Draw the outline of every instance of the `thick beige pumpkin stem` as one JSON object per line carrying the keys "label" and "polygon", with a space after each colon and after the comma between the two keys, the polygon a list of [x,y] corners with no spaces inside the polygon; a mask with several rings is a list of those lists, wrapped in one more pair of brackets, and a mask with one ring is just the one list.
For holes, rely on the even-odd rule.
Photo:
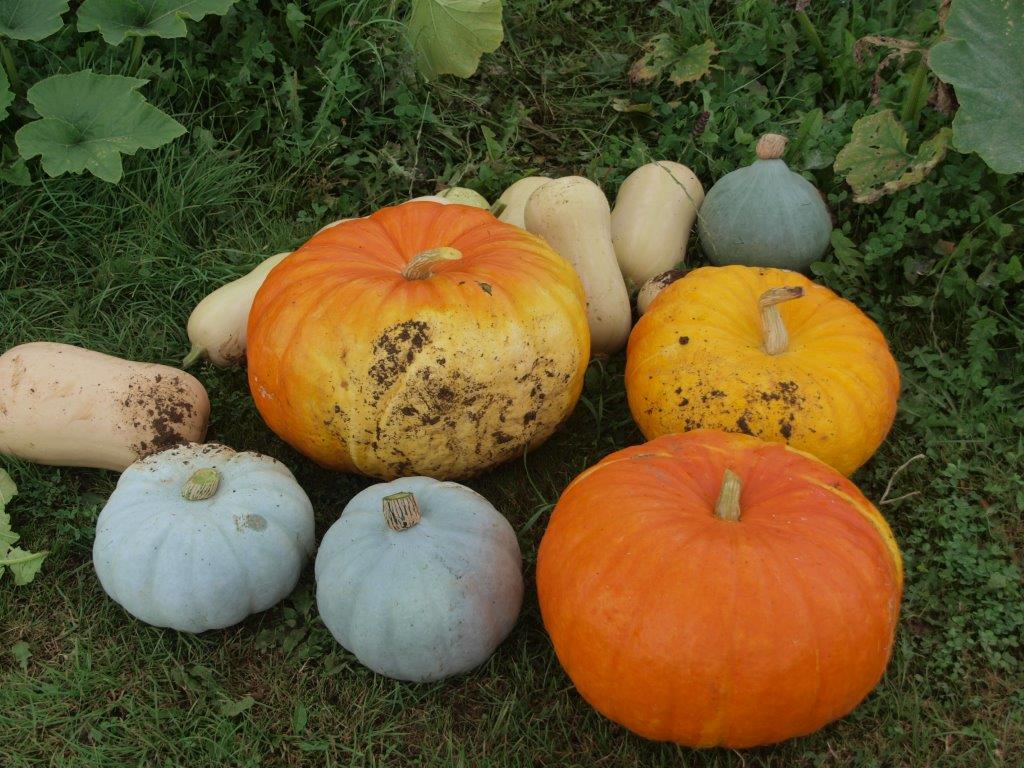
{"label": "thick beige pumpkin stem", "polygon": [[715,516],[720,519],[731,522],[739,522],[741,514],[740,499],[742,490],[740,478],[731,469],[725,469],[721,489],[715,507]]}
{"label": "thick beige pumpkin stem", "polygon": [[432,268],[434,264],[444,261],[454,261],[462,258],[462,253],[457,249],[450,247],[439,247],[424,251],[414,256],[402,272],[403,276],[410,280],[424,279],[432,276]]}
{"label": "thick beige pumpkin stem", "polygon": [[382,501],[384,520],[393,531],[400,532],[414,526],[419,523],[422,517],[419,506],[412,492],[399,492],[384,497]]}
{"label": "thick beige pumpkin stem", "polygon": [[769,289],[760,295],[759,302],[759,307],[761,314],[764,350],[770,355],[777,355],[786,351],[788,347],[788,333],[777,306],[780,303],[801,297],[804,293],[804,289],[799,286],[786,286]]}
{"label": "thick beige pumpkin stem", "polygon": [[197,501],[206,500],[215,495],[218,489],[221,477],[219,472],[214,468],[203,468],[194,472],[182,488],[181,493],[183,498],[189,501]]}
{"label": "thick beige pumpkin stem", "polygon": [[783,156],[788,140],[786,136],[779,134],[769,133],[761,136],[758,141],[756,147],[756,155],[759,160],[768,160],[779,159]]}

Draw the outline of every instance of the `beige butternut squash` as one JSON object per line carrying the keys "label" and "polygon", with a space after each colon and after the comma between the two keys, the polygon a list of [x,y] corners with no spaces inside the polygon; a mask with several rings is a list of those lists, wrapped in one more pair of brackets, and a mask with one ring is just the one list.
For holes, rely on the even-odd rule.
{"label": "beige butternut squash", "polygon": [[618,263],[624,278],[634,286],[640,286],[653,277],[684,262],[689,235],[704,197],[704,190],[696,175],[686,166],[674,162],[660,161],[644,165],[632,172],[620,187],[612,215],[612,238]]}
{"label": "beige butternut squash", "polygon": [[500,196],[496,202],[494,208],[497,216],[501,221],[512,224],[525,230],[525,209],[527,201],[532,194],[543,185],[552,180],[548,177],[538,176],[528,176],[520,179],[508,187]]}
{"label": "beige butternut squash", "polygon": [[666,287],[686,274],[684,270],[672,269],[655,276],[646,281],[640,289],[636,298],[637,311],[639,315],[645,314],[653,301]]}
{"label": "beige butternut squash", "polygon": [[270,271],[290,254],[286,252],[267,258],[246,275],[222,286],[208,295],[195,308],[188,319],[187,332],[193,347],[183,361],[183,367],[188,368],[200,358],[205,357],[220,368],[240,365],[245,358],[248,315],[257,292]]}
{"label": "beige butternut squash", "polygon": [[573,265],[583,285],[587,300],[587,314],[591,335],[591,351],[600,354],[611,354],[625,347],[631,329],[632,315],[628,293],[617,263],[611,237],[611,224],[609,204],[602,190],[590,180],[575,175],[554,180],[538,188],[529,198],[526,204],[524,220],[528,231],[541,237]]}
{"label": "beige butternut squash", "polygon": [[129,361],[74,346],[47,342],[36,342],[13,347],[0,357],[0,453],[44,464],[122,470],[140,458],[184,442],[203,442],[211,408],[204,385],[185,372],[165,365]]}

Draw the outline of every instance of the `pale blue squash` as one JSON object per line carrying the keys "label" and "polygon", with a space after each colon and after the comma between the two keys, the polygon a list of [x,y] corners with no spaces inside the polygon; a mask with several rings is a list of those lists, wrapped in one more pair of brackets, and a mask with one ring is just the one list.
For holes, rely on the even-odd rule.
{"label": "pale blue squash", "polygon": [[418,476],[372,486],[354,497],[324,537],[316,558],[317,603],[322,619],[336,640],[368,668],[387,677],[418,682],[437,680],[471,670],[487,660],[516,624],[523,596],[520,549],[513,529],[486,499],[463,485]]}
{"label": "pale blue squash", "polygon": [[703,250],[712,264],[719,266],[731,264],[782,268],[802,272],[822,256],[828,247],[832,227],[830,214],[816,187],[797,173],[792,172],[781,158],[786,142],[786,138],[776,134],[765,134],[757,143],[758,158],[753,164],[733,171],[720,179],[707,194],[698,216],[698,231]]}

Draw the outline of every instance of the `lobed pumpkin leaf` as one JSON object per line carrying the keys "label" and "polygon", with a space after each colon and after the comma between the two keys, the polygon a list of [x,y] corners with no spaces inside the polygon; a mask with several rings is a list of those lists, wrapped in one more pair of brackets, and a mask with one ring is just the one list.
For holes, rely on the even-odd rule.
{"label": "lobed pumpkin leaf", "polygon": [[17,495],[17,488],[7,472],[0,468],[0,576],[7,567],[11,572],[15,585],[21,586],[30,582],[35,578],[47,553],[46,552],[34,553],[14,546],[21,537],[12,530],[9,515],[5,510],[6,504]]}
{"label": "lobed pumpkin leaf", "polygon": [[69,0],[0,0],[0,37],[30,41],[39,41],[59,31],[65,25],[61,16],[69,10]]}
{"label": "lobed pumpkin leaf", "polygon": [[502,12],[502,0],[412,0],[412,9],[407,22],[406,37],[413,51],[417,68],[428,81],[444,74],[451,74],[461,77],[469,77],[476,71],[482,54],[493,52],[503,41]]}
{"label": "lobed pumpkin leaf", "polygon": [[953,86],[960,107],[953,121],[953,146],[963,153],[976,152],[995,172],[1010,174],[1024,172],[1024,0],[955,0],[950,7],[945,26],[946,39],[933,46],[929,55],[929,66],[941,80]]}
{"label": "lobed pumpkin leaf", "polygon": [[186,20],[198,21],[209,15],[224,15],[237,0],[86,0],[78,10],[77,25],[80,32],[98,31],[109,45],[118,45],[129,37],[145,37],[178,38],[187,36]]}
{"label": "lobed pumpkin leaf", "polygon": [[890,109],[858,119],[854,125],[851,140],[837,155],[833,169],[844,177],[853,190],[855,203],[870,203],[921,181],[945,156],[951,133],[949,128],[941,128],[936,135],[922,143],[916,154],[907,152],[908,134]]}
{"label": "lobed pumpkin leaf", "polygon": [[121,154],[133,154],[140,148],[151,149],[164,145],[186,132],[182,125],[149,103],[137,91],[147,80],[112,75],[102,75],[86,70],[66,75],[55,75],[37,83],[28,90],[27,98],[42,118],[22,127],[14,138],[24,159],[41,156],[43,170],[52,177],[66,172],[80,173],[85,169],[107,182],[118,182],[123,174]]}
{"label": "lobed pumpkin leaf", "polygon": [[678,85],[699,80],[710,72],[712,58],[718,53],[714,41],[709,39],[684,51],[679,48],[675,39],[670,34],[660,34],[653,37],[644,47],[646,53],[631,66],[629,74],[631,81],[639,83],[650,82],[667,74],[668,78],[673,84]]}
{"label": "lobed pumpkin leaf", "polygon": [[6,119],[8,108],[14,101],[14,95],[10,88],[10,84],[4,69],[0,66],[0,120]]}

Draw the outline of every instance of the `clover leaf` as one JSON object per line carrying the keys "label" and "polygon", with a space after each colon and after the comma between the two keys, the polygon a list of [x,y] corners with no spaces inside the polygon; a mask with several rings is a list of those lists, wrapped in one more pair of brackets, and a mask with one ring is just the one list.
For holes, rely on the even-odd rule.
{"label": "clover leaf", "polygon": [[134,154],[139,148],[154,149],[167,143],[186,132],[182,125],[149,103],[136,90],[148,81],[115,75],[102,75],[86,70],[66,75],[55,75],[37,83],[29,89],[26,97],[42,118],[22,127],[15,135],[16,144],[25,160],[40,155],[43,168],[51,177],[67,172],[78,173],[87,170],[107,182],[119,182],[123,172],[121,154]]}
{"label": "clover leaf", "polygon": [[0,36],[18,40],[39,41],[59,31],[63,26],[62,14],[69,10],[69,0],[0,0]]}
{"label": "clover leaf", "polygon": [[237,0],[85,0],[79,9],[77,26],[80,32],[98,31],[109,45],[118,45],[128,37],[149,37],[176,38],[185,37],[187,33],[186,20],[200,20],[207,15],[224,15]]}
{"label": "clover leaf", "polygon": [[954,0],[945,23],[946,39],[933,46],[929,54],[929,66],[941,80],[953,86],[960,107],[953,121],[953,146],[963,153],[976,152],[995,172],[1011,174],[1024,171],[1024,0]]}
{"label": "clover leaf", "polygon": [[945,156],[951,129],[943,128],[932,138],[922,143],[915,155],[907,151],[908,136],[891,109],[859,118],[854,125],[851,139],[835,158],[834,170],[845,177],[855,193],[854,202],[870,203],[921,181]]}
{"label": "clover leaf", "polygon": [[476,71],[482,54],[493,52],[503,41],[502,12],[502,0],[412,0],[412,9],[407,23],[406,37],[413,50],[417,67],[428,81],[444,74],[452,74],[462,77],[469,77]]}

